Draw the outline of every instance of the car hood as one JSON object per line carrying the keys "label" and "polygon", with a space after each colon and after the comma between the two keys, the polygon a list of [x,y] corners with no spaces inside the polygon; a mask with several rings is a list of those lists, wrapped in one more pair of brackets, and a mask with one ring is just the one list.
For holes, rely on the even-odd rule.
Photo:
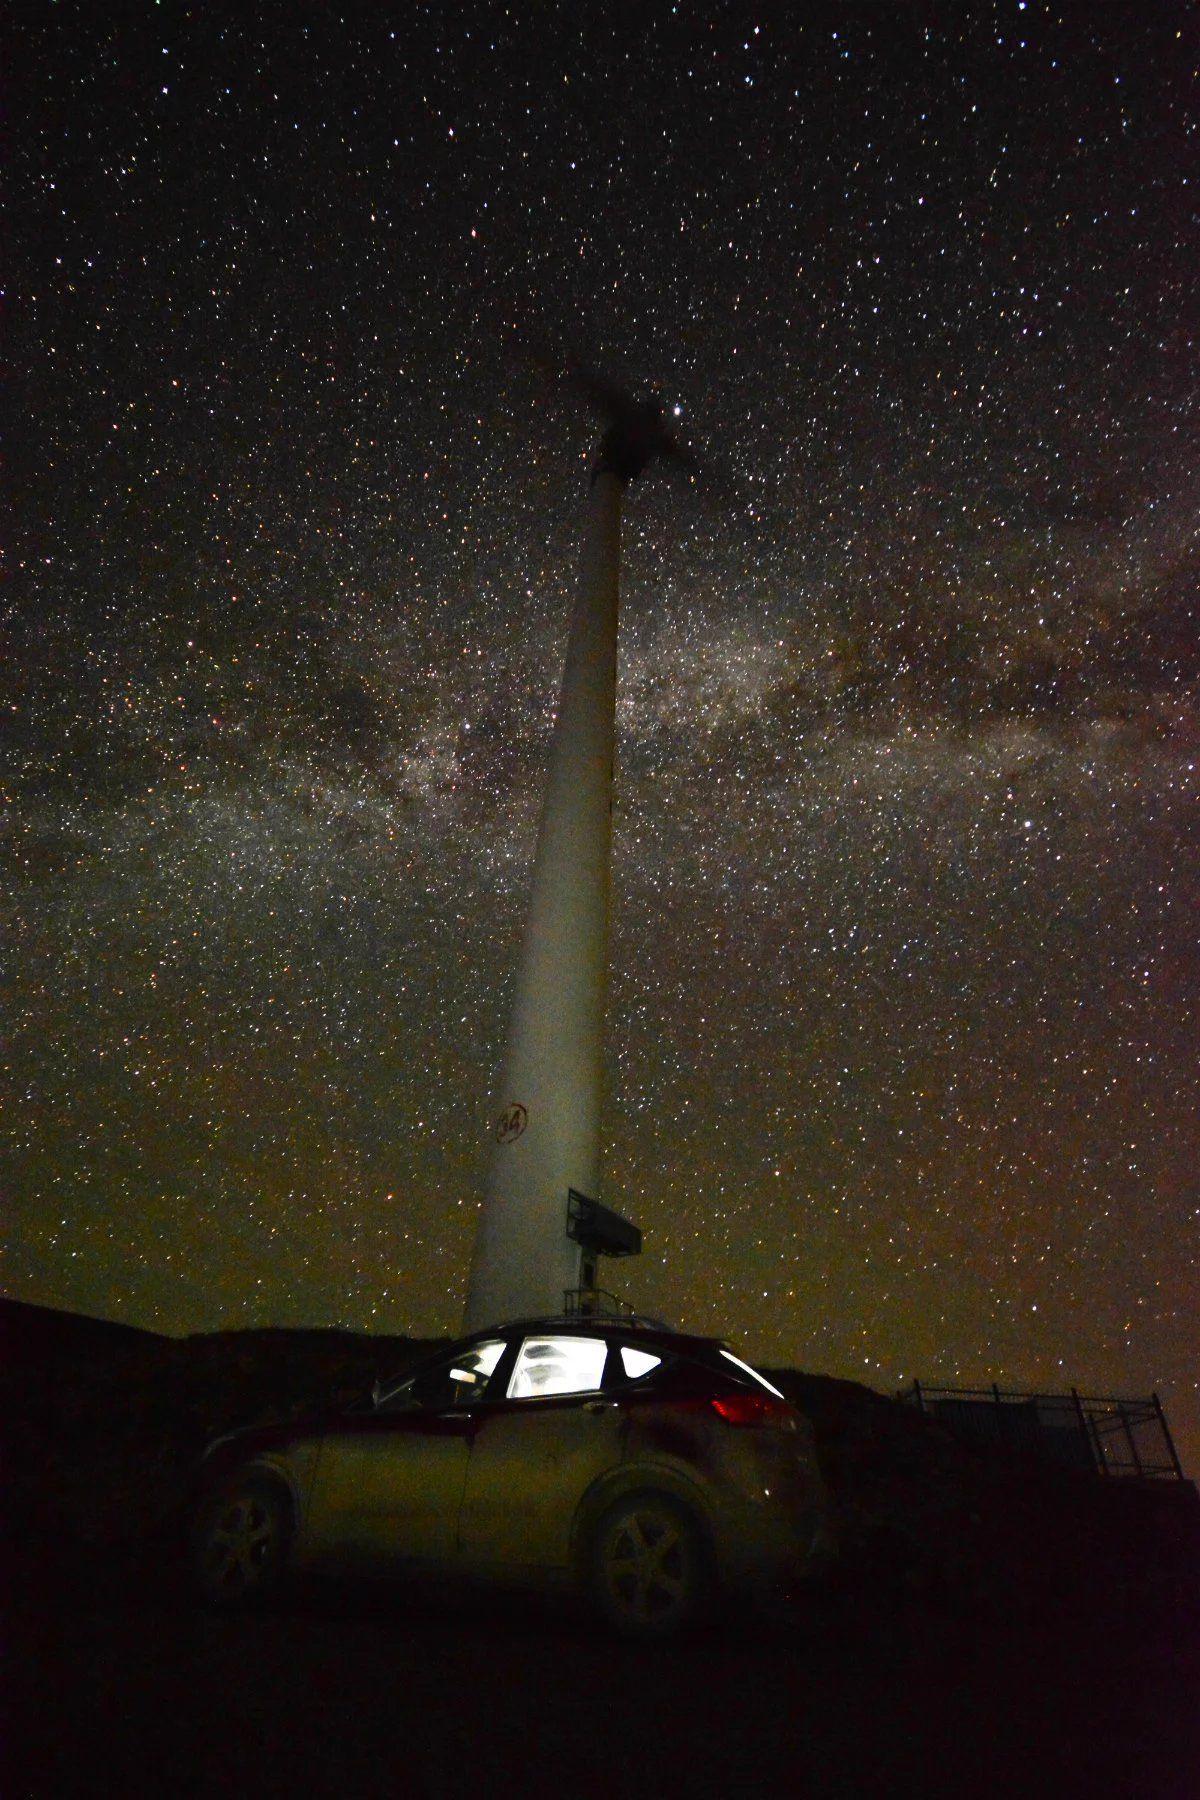
{"label": "car hood", "polygon": [[285,1448],[302,1439],[323,1435],[348,1417],[348,1409],[328,1407],[308,1408],[284,1420],[257,1421],[236,1427],[210,1440],[203,1451],[202,1462],[207,1465],[214,1459],[223,1461],[233,1458],[241,1460],[248,1456]]}

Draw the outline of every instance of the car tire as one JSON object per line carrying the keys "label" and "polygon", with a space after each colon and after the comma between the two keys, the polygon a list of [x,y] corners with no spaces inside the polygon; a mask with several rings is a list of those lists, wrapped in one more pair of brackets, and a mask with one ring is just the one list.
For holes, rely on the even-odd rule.
{"label": "car tire", "polygon": [[649,1490],[622,1497],[602,1515],[591,1538],[589,1575],[592,1597],[606,1621],[623,1635],[636,1638],[662,1638],[695,1623],[703,1613],[712,1591],[711,1567],[705,1535],[692,1514],[670,1496]]}
{"label": "car tire", "polygon": [[293,1530],[290,1498],[280,1484],[267,1477],[250,1474],[234,1480],[208,1496],[197,1509],[192,1532],[191,1559],[195,1579],[203,1598],[213,1605],[232,1607],[252,1603],[277,1591],[285,1574]]}

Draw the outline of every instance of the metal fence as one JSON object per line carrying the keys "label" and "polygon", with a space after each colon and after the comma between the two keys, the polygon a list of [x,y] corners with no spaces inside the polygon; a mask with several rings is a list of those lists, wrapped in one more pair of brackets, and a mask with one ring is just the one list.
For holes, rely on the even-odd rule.
{"label": "metal fence", "polygon": [[911,1389],[901,1390],[896,1398],[947,1425],[960,1436],[1017,1449],[1055,1466],[1088,1470],[1105,1477],[1183,1480],[1184,1476],[1158,1395],[1140,1398],[1082,1396],[1075,1388],[1063,1395],[1001,1390],[996,1384],[986,1390],[931,1387],[914,1380]]}

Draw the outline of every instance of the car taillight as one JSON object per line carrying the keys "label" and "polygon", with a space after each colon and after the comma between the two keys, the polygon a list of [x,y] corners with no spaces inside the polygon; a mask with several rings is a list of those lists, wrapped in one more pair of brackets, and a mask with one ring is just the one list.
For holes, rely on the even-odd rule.
{"label": "car taillight", "polygon": [[710,1405],[727,1423],[737,1426],[774,1426],[786,1428],[794,1422],[794,1410],[788,1402],[763,1393],[740,1391],[710,1398]]}

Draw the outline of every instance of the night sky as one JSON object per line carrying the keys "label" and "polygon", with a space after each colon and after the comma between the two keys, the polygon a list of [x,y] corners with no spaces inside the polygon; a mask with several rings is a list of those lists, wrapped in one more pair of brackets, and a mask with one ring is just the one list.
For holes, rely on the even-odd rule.
{"label": "night sky", "polygon": [[597,428],[548,372],[570,353],[663,400],[700,473],[651,471],[630,490],[625,529],[606,1201],[643,1225],[646,1254],[611,1274],[640,1307],[780,1362],[893,1388],[914,1378],[1160,1394],[1198,1472],[1198,871],[1198,13],[1184,0],[796,5],[397,4],[263,8],[205,3],[31,7],[15,43],[9,351],[17,534],[4,658],[7,985],[4,1100],[9,1295],[172,1332],[260,1324],[451,1332],[459,1322]]}

